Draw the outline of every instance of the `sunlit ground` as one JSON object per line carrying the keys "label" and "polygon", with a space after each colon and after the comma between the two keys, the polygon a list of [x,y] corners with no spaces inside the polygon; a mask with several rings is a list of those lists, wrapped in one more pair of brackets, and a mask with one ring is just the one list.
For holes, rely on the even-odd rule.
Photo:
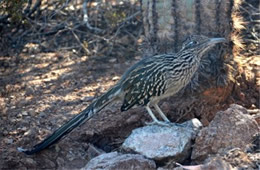
{"label": "sunlit ground", "polygon": [[[122,66],[115,62],[97,62],[87,56],[78,56],[72,53],[67,53],[58,52],[56,53],[46,53],[30,54],[22,53],[18,56],[20,60],[19,64],[16,64],[1,71],[1,87],[0,106],[1,122],[8,125],[2,126],[0,130],[5,138],[2,142],[9,145],[17,145],[22,139],[28,135],[35,134],[35,139],[40,140],[48,133],[62,124],[71,117],[87,107],[89,103],[116,83],[127,66]],[[6,60],[3,56],[0,60]]]}

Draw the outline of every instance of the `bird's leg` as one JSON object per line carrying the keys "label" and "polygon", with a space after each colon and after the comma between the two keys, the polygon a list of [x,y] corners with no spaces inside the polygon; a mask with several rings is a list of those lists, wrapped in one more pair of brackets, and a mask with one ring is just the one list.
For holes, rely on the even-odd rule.
{"label": "bird's leg", "polygon": [[167,125],[170,126],[168,125],[173,125],[181,127],[185,127],[187,126],[177,123],[172,123],[165,115],[162,111],[157,104],[154,104],[154,107],[156,110],[160,115],[163,119],[165,123],[169,124]]}
{"label": "bird's leg", "polygon": [[165,115],[159,107],[157,103],[153,105],[155,106],[154,107],[156,110],[160,115],[165,122],[170,123],[170,121]]}
{"label": "bird's leg", "polygon": [[146,122],[147,125],[155,125],[155,124],[163,126],[168,126],[170,125],[165,122],[159,121],[155,116],[149,106],[147,106],[145,107],[149,114],[153,120],[153,122],[148,122],[150,123]]}
{"label": "bird's leg", "polygon": [[173,125],[181,127],[187,127],[185,125],[177,123],[172,123],[165,115],[162,111],[157,104],[154,104],[154,107],[156,110],[158,112],[165,122],[166,123],[168,123],[168,125]]}

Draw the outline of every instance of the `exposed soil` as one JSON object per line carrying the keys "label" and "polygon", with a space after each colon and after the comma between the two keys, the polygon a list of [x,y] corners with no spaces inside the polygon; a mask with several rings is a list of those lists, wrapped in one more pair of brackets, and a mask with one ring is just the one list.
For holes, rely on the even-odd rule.
{"label": "exposed soil", "polygon": [[[119,112],[119,104],[115,104],[107,108],[91,120],[86,124],[72,132],[68,137],[61,141],[56,145],[36,155],[27,156],[17,151],[16,147],[31,147],[43,139],[73,116],[88,106],[96,97],[105,92],[110,87],[116,83],[125,70],[140,59],[137,53],[126,51],[120,49],[120,53],[108,55],[109,57],[86,55],[79,53],[75,50],[58,50],[55,52],[46,52],[46,50],[39,48],[37,43],[27,43],[21,50],[8,53],[2,53],[0,56],[0,160],[0,169],[60,169],[65,168],[69,169],[81,168],[93,157],[100,152],[105,151],[120,150],[119,146],[124,138],[136,127],[143,125],[145,121],[150,120],[142,108],[133,109],[126,112]],[[259,59],[255,56],[248,55],[247,68],[245,68],[245,74],[237,82],[244,82],[234,87],[235,94],[228,101],[240,104],[251,109],[259,108],[259,93],[260,81],[254,77],[259,77],[256,68],[260,68]],[[124,42],[124,49],[132,48],[133,44],[133,40],[125,39],[121,37],[120,42]],[[171,112],[171,108],[165,103],[162,108],[167,112]],[[90,143],[94,143],[101,151],[93,151]],[[250,82],[245,80],[250,80],[251,72],[250,67],[255,74]],[[1,48],[12,49],[6,44],[2,43]],[[116,121],[118,116],[120,120],[125,120],[125,122]],[[110,128],[117,125],[118,129],[112,129]],[[112,117],[107,113],[114,113]],[[139,32],[140,28],[138,28],[135,32]],[[192,118],[188,116],[186,119]]]}
{"label": "exposed soil", "polygon": [[[77,54],[68,52],[59,52],[55,53],[39,53],[35,54],[21,53],[19,55],[12,57],[10,62],[10,57],[1,57],[1,65],[5,65],[5,68],[1,70],[1,82],[0,86],[1,92],[1,117],[0,121],[1,125],[1,153],[5,153],[1,157],[2,167],[7,168],[20,168],[22,158],[25,158],[25,155],[16,151],[16,147],[34,143],[36,143],[31,141],[38,141],[58,127],[75,114],[79,113],[83,109],[97,96],[103,93],[117,81],[123,72],[124,68],[128,67],[133,63],[127,62],[119,63],[113,59],[109,58],[97,58],[93,59],[86,56],[78,56]],[[130,61],[135,63],[135,60]]]}

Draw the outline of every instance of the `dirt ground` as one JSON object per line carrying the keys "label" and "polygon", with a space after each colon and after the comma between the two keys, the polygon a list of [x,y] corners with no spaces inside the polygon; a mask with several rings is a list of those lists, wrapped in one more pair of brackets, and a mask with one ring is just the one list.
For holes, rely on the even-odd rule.
{"label": "dirt ground", "polygon": [[0,58],[1,65],[5,66],[1,71],[1,82],[0,86],[1,92],[0,103],[1,117],[0,121],[1,127],[0,131],[1,141],[1,150],[0,167],[4,169],[23,169],[28,166],[28,162],[22,160],[27,157],[22,153],[18,153],[15,149],[19,146],[24,146],[28,144],[34,144],[55,129],[61,125],[72,116],[78,113],[83,109],[97,96],[103,93],[117,81],[123,72],[124,68],[128,67],[135,61],[120,63],[110,58],[90,58],[86,56],[79,56],[74,53],[52,52],[54,53],[40,53],[34,54],[22,53],[10,59],[13,61],[9,61],[4,57]]}
{"label": "dirt ground", "polygon": [[[4,53],[2,49],[15,49],[1,40],[0,72],[0,169],[73,169],[82,167],[93,157],[100,152],[94,149],[90,143],[94,143],[99,145],[98,147],[105,151],[112,151],[119,148],[118,147],[122,141],[111,140],[110,138],[122,139],[134,128],[142,125],[148,119],[141,108],[131,110],[127,112],[118,112],[119,105],[114,105],[109,107],[100,114],[105,114],[110,111],[116,114],[112,117],[107,117],[99,116],[95,117],[80,129],[73,131],[68,137],[61,141],[56,145],[36,155],[28,156],[17,151],[17,147],[22,147],[29,148],[36,144],[76,114],[87,107],[96,97],[105,92],[110,87],[116,83],[125,70],[140,59],[139,55],[136,48],[132,49],[128,53],[129,44],[133,45],[134,40],[129,41],[126,36],[121,36],[119,41],[126,43],[120,46],[116,46],[113,48],[120,48],[120,54],[100,55],[96,56],[92,55],[87,55],[76,50],[56,50],[48,51],[39,48],[39,44],[31,42],[26,44],[17,52]],[[256,94],[257,90],[252,88],[260,87],[254,80],[251,84],[242,83],[231,102],[240,104],[250,109],[259,108],[259,95]],[[118,127],[118,133],[116,133],[107,125],[118,116],[122,117],[127,121],[123,122],[112,121]],[[251,62],[252,69],[260,68],[259,56],[249,56],[248,62]],[[130,30],[139,34],[128,36],[139,38],[141,26]],[[249,77],[251,73],[250,70],[248,77],[241,77],[240,83]],[[103,136],[96,133],[102,131],[109,136]],[[101,129],[93,129],[94,125]],[[107,146],[107,144],[112,142],[112,146]],[[127,129],[120,129],[120,127],[127,127]],[[168,106],[163,106],[164,111]],[[103,51],[109,51],[108,48]],[[255,74],[258,74],[255,69]]]}

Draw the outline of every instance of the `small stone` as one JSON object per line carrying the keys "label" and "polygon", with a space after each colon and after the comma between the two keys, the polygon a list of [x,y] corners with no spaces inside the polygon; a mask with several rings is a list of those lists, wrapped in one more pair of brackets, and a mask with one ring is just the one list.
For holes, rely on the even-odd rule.
{"label": "small stone", "polygon": [[55,145],[55,152],[59,152],[61,150],[59,146],[57,145]]}
{"label": "small stone", "polygon": [[116,81],[120,79],[120,77],[119,76],[115,76],[111,79],[114,81]]}
{"label": "small stone", "polygon": [[117,61],[117,59],[115,58],[113,58],[108,60],[110,61],[108,62],[113,63]]}
{"label": "small stone", "polygon": [[255,106],[257,105],[253,104],[252,103],[251,108],[255,109],[257,107]]}
{"label": "small stone", "polygon": [[59,167],[63,167],[65,164],[65,160],[63,158],[59,157],[57,159],[57,163]]}
{"label": "small stone", "polygon": [[257,102],[258,101],[254,98],[250,99],[250,100],[252,104],[256,104]]}
{"label": "small stone", "polygon": [[22,116],[22,114],[20,112],[17,116],[17,118],[21,118]]}
{"label": "small stone", "polygon": [[136,154],[121,154],[117,152],[110,152],[112,153],[108,153],[100,155],[94,158],[83,168],[80,170],[94,170],[101,169],[112,170],[117,169],[121,170],[128,169],[132,170],[141,169],[145,169],[154,170],[156,169],[156,165],[154,161],[147,159],[144,156]]}
{"label": "small stone", "polygon": [[45,169],[55,168],[56,166],[54,162],[48,159],[45,159],[44,162],[45,162],[46,168]]}
{"label": "small stone", "polygon": [[25,162],[28,164],[30,164],[30,166],[35,165],[36,165],[36,161],[35,161],[31,158],[25,158]]}
{"label": "small stone", "polygon": [[245,94],[242,92],[241,91],[239,95],[240,99],[241,100],[244,102],[246,98]]}
{"label": "small stone", "polygon": [[8,135],[10,133],[6,130],[4,130],[3,133],[4,136]]}
{"label": "small stone", "polygon": [[13,142],[13,139],[7,138],[4,139],[5,143],[10,144],[14,143]]}
{"label": "small stone", "polygon": [[40,112],[39,116],[42,118],[46,117],[46,113],[42,112]]}
{"label": "small stone", "polygon": [[182,123],[182,126],[185,126],[193,129],[195,131],[196,135],[200,129],[201,129],[203,125],[202,124],[198,119],[195,118],[191,120],[186,122]]}
{"label": "small stone", "polygon": [[25,111],[23,112],[22,113],[23,116],[28,116],[28,112]]}
{"label": "small stone", "polygon": [[89,143],[88,151],[87,149],[87,154],[89,159],[92,159],[97,156],[105,153],[105,152],[98,148],[97,148],[94,146],[90,144]]}
{"label": "small stone", "polygon": [[139,56],[135,56],[135,58],[134,56],[135,60],[139,60],[143,57]]}

